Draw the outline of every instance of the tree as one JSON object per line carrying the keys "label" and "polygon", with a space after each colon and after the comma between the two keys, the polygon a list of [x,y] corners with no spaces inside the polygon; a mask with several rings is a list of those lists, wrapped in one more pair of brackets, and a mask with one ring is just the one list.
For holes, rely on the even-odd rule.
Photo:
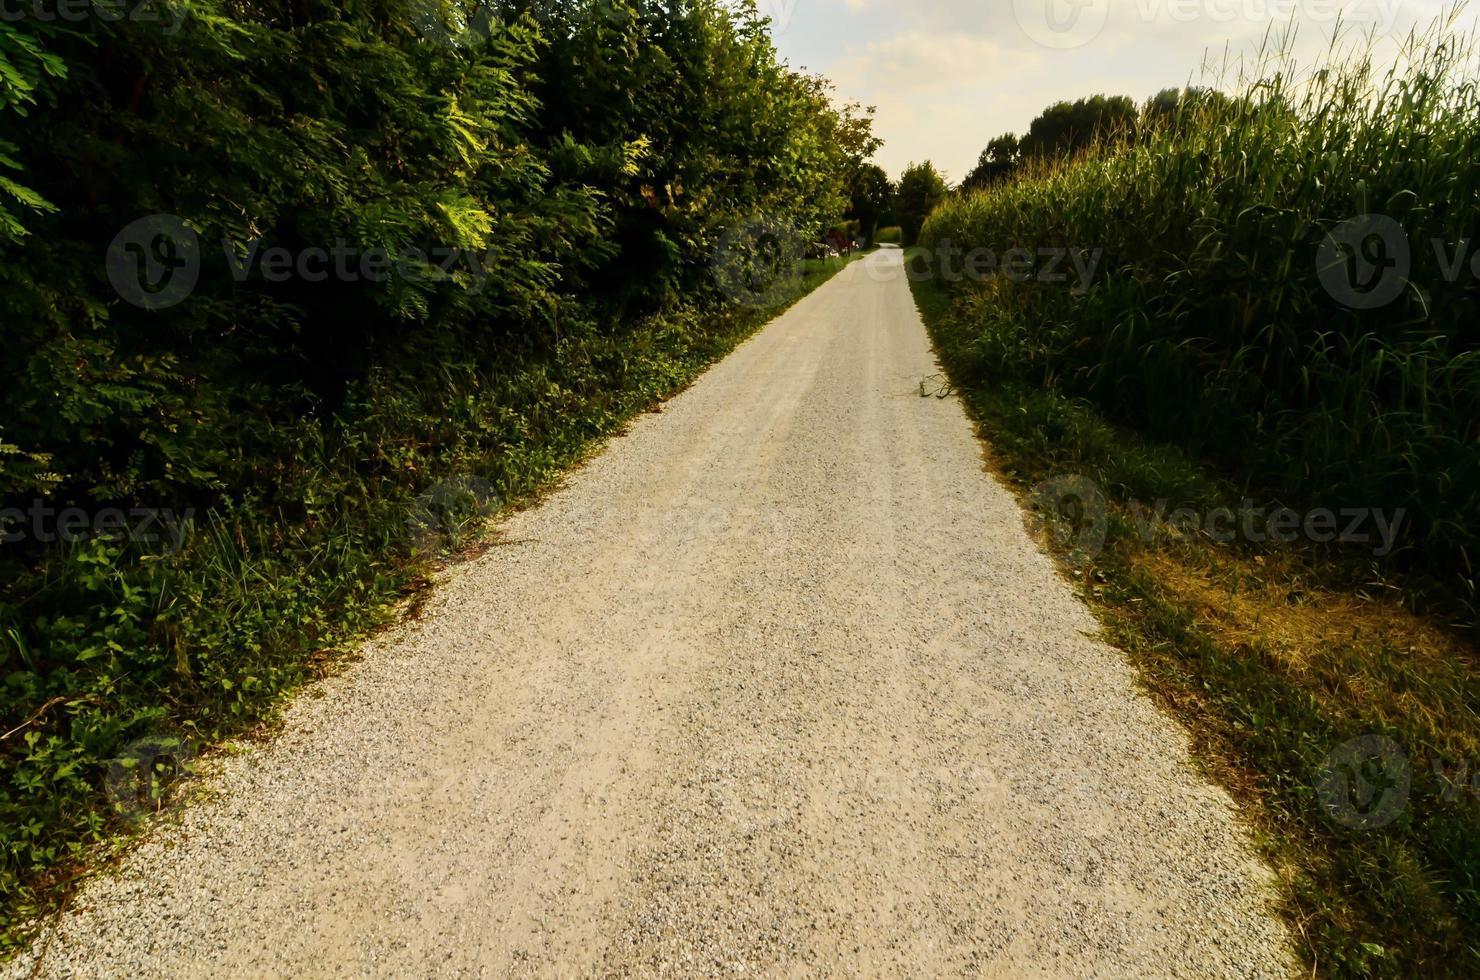
{"label": "tree", "polygon": [[901,177],[895,197],[894,206],[895,216],[903,231],[904,245],[914,245],[927,218],[946,197],[949,190],[944,179],[930,161],[918,164],[911,164]]}
{"label": "tree", "polygon": [[879,226],[885,224],[892,207],[895,189],[886,172],[875,164],[869,163],[856,168],[850,190],[851,202],[846,218],[857,221],[864,239],[872,240]]}
{"label": "tree", "polygon": [[[993,139],[982,153],[976,166],[961,183],[961,191],[971,191],[998,184],[1013,177],[1024,163],[1030,160],[1073,155],[1098,142],[1110,142],[1130,132],[1140,115],[1137,105],[1128,97],[1098,95],[1073,102],[1062,101],[1049,107],[1033,120],[1027,133],[1020,138],[1010,132]],[[1168,89],[1149,102],[1146,111],[1175,111],[1177,91]],[[1166,110],[1169,99],[1172,109]]]}
{"label": "tree", "polygon": [[1033,121],[1026,136],[1020,142],[1023,157],[1047,157],[1070,156],[1098,142],[1109,142],[1128,131],[1138,118],[1139,109],[1130,97],[1097,95],[1072,102],[1062,101],[1049,107]]}
{"label": "tree", "polygon": [[1162,118],[1169,118],[1175,115],[1182,103],[1183,91],[1176,88],[1168,88],[1162,90],[1148,100],[1143,109],[1143,114],[1148,120]]}
{"label": "tree", "polygon": [[1185,128],[1185,121],[1202,112],[1226,110],[1234,101],[1218,90],[1200,87],[1188,87],[1183,89],[1170,88],[1160,91],[1146,103],[1142,110],[1142,121],[1148,127],[1159,127],[1167,125],[1174,125]]}
{"label": "tree", "polygon": [[[871,110],[836,103],[827,79],[794,71],[777,57],[769,32],[752,5],[704,0],[498,0],[503,21],[528,13],[538,22],[543,40],[532,84],[540,110],[533,119],[536,145],[554,148],[556,176],[603,190],[614,220],[610,254],[589,274],[595,295],[614,297],[623,315],[681,305],[708,287],[714,250],[737,225],[758,219],[795,229],[801,239],[820,233],[847,210],[850,167],[870,157],[880,143],[872,133]],[[563,149],[571,140],[592,152],[570,153]]]}
{"label": "tree", "polygon": [[1009,133],[993,139],[981,155],[977,165],[962,183],[961,189],[965,191],[974,190],[993,185],[1010,178],[1020,164],[1021,149],[1017,135]]}
{"label": "tree", "polygon": [[[47,50],[47,41],[57,33],[57,28],[44,20],[23,19],[12,23],[0,23],[0,111],[9,125],[12,116],[24,118],[39,106],[50,112],[55,100],[55,88],[65,80],[68,68],[63,60]],[[15,143],[0,138],[0,243],[15,243],[28,234],[25,221],[36,214],[54,213],[57,209],[47,200],[19,182],[23,168],[14,158],[20,148]]]}
{"label": "tree", "polygon": [[[876,152],[885,144],[872,130],[877,108],[850,101],[835,112],[838,120],[835,130],[834,142],[848,160],[851,177],[868,164]],[[830,91],[834,88],[831,83],[819,77],[819,81]]]}

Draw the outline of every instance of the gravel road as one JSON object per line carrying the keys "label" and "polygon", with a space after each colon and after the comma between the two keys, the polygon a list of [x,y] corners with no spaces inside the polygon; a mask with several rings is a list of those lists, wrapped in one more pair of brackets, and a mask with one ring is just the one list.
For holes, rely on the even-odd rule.
{"label": "gravel road", "polygon": [[[1288,934],[1269,909],[1274,889],[1224,796],[1194,773],[1184,733],[1140,692],[1122,655],[1094,638],[1096,623],[1025,530],[1019,506],[983,469],[979,446],[957,399],[920,398],[921,379],[939,373],[894,250],[851,265],[572,476],[567,487],[501,526],[502,545],[446,573],[420,619],[372,640],[361,662],[296,699],[280,736],[219,763],[208,796],[78,895],[51,938],[40,976],[873,975],[1282,977],[1292,971]],[[11,963],[10,976],[29,975],[34,953]]]}

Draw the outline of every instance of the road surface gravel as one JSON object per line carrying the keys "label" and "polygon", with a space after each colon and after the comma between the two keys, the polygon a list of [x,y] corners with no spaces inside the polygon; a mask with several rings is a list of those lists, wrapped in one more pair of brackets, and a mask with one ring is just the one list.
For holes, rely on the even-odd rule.
{"label": "road surface gravel", "polygon": [[[219,763],[207,797],[77,894],[49,941],[40,976],[924,975],[1277,977],[1291,974],[1290,937],[1272,912],[1273,875],[1257,861],[1227,797],[1194,772],[1185,734],[1140,691],[1122,654],[1094,638],[1097,624],[1026,530],[1017,502],[984,471],[979,444],[957,398],[920,397],[921,380],[939,373],[895,250],[852,264],[574,474],[565,488],[501,525],[502,545],[445,573],[422,617],[371,640],[360,662],[297,698],[278,737]],[[9,965],[12,976],[30,975],[34,952]]]}

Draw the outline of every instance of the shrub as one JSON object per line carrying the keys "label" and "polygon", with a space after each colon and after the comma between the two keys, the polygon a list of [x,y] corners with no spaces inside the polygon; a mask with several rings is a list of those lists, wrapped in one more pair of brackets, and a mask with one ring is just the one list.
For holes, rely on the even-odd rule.
{"label": "shrub", "polygon": [[902,227],[903,245],[915,245],[925,221],[947,197],[948,189],[944,179],[930,161],[910,165],[901,177],[895,192],[893,212]]}

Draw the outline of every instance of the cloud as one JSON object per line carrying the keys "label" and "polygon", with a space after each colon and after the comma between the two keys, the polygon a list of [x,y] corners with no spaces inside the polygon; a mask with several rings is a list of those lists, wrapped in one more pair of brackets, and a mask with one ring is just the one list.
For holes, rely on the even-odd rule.
{"label": "cloud", "polygon": [[[1445,0],[909,0],[777,0],[796,4],[789,30],[776,36],[779,49],[793,64],[810,66],[833,79],[842,97],[878,107],[876,132],[887,141],[878,161],[894,175],[912,160],[930,159],[959,180],[973,165],[988,140],[1004,131],[1022,132],[1041,110],[1056,101],[1101,93],[1144,99],[1163,88],[1218,80],[1218,67],[1228,61],[1221,80],[1226,87],[1237,83],[1240,67],[1255,64],[1265,34],[1294,24],[1299,31],[1288,51],[1305,69],[1320,61],[1340,16],[1353,42],[1367,26],[1382,25],[1396,35],[1432,21]],[[1076,8],[1095,15],[1066,48],[1057,36],[1042,44],[1044,27],[1064,26]],[[1058,19],[1027,29],[1019,18],[1044,16],[1051,6]],[[1397,43],[1388,39],[1377,44],[1379,61],[1391,58]]]}
{"label": "cloud", "polygon": [[877,107],[876,128],[887,140],[879,159],[882,166],[895,175],[908,163],[929,158],[958,180],[971,168],[990,133],[993,118],[1012,118],[1024,110],[1021,91],[1013,80],[1041,71],[1042,56],[1038,51],[1010,48],[993,39],[956,32],[934,33],[911,31],[859,45],[823,68],[844,96]]}
{"label": "cloud", "polygon": [[1034,52],[1009,49],[993,40],[961,33],[931,33],[914,32],[878,41],[870,41],[859,51],[851,52],[831,65],[835,82],[842,75],[857,83],[878,90],[935,92],[955,87],[965,91],[984,85],[1001,84],[1013,74],[1030,68],[1036,59]]}

